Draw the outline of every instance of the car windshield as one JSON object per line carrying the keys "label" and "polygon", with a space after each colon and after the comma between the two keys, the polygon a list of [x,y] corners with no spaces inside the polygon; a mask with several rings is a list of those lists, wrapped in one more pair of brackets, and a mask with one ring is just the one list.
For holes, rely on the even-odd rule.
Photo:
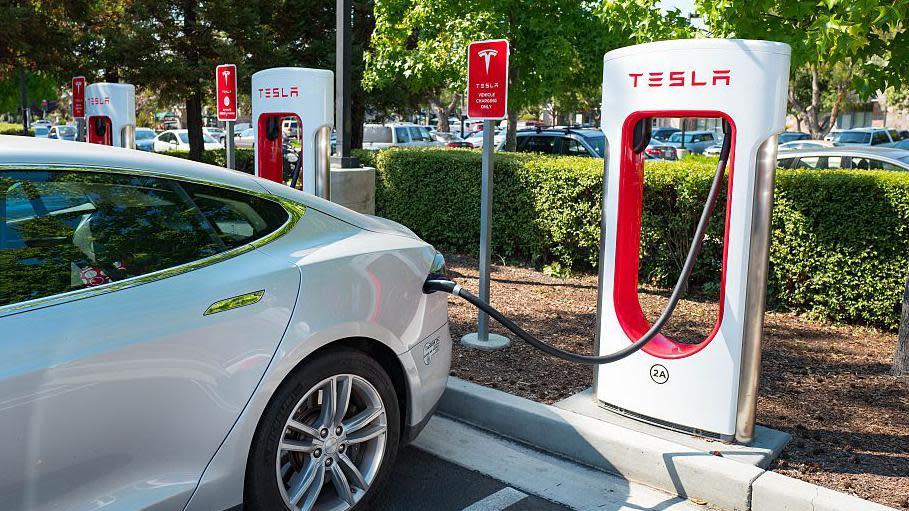
{"label": "car windshield", "polygon": [[[178,134],[178,135],[182,143],[187,144],[189,143],[188,134],[187,132],[182,132]],[[203,143],[217,143],[217,141],[207,134],[203,132]]]}
{"label": "car windshield", "polygon": [[838,134],[834,137],[834,141],[840,143],[869,143],[871,139],[871,132],[845,131]]}
{"label": "car windshield", "polygon": [[60,126],[56,129],[59,136],[70,137],[75,136],[75,128],[70,126]]}
{"label": "car windshield", "polygon": [[136,130],[136,140],[147,140],[155,138],[156,134],[153,130]]}
{"label": "car windshield", "polygon": [[671,135],[675,132],[668,130],[661,130],[653,133],[651,138],[660,141],[666,141],[670,139]]}
{"label": "car windshield", "polygon": [[48,128],[41,126],[33,128],[36,135],[47,135],[49,131]]}
{"label": "car windshield", "polygon": [[605,136],[601,134],[599,135],[585,137],[585,139],[592,148],[594,149],[596,157],[603,158],[605,155],[605,151],[606,147],[605,142]]}
{"label": "car windshield", "polygon": [[[682,136],[683,136],[681,132],[677,132],[672,134],[669,139],[669,142],[677,143],[682,142]],[[692,142],[695,136],[700,136],[696,134],[686,133],[684,136],[684,142]]]}

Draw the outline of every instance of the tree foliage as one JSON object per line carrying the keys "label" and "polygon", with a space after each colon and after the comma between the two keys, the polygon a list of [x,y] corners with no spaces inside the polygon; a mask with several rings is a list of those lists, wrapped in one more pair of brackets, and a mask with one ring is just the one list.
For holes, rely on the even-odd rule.
{"label": "tree foliage", "polygon": [[903,83],[909,75],[909,38],[905,26],[909,19],[909,0],[697,0],[698,8],[713,33],[718,36],[763,39],[785,42],[792,47],[792,73],[790,109],[808,122],[809,128],[814,136],[822,136],[835,123],[835,115],[854,91],[859,99],[866,100],[880,90]]}

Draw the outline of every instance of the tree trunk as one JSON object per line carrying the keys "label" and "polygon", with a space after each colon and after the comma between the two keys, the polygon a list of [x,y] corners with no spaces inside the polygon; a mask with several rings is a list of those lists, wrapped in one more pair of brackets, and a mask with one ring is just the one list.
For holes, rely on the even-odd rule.
{"label": "tree trunk", "polygon": [[29,132],[28,103],[27,95],[26,72],[24,68],[20,68],[19,70],[21,106],[23,133],[24,136],[28,136]]}
{"label": "tree trunk", "polygon": [[186,109],[187,125],[190,148],[189,155],[190,160],[201,161],[204,149],[204,144],[202,130],[202,105],[201,94],[197,88],[186,100]]}
{"label": "tree trunk", "polygon": [[901,324],[899,331],[897,347],[891,371],[891,374],[895,376],[904,376],[909,375],[909,278],[907,278],[906,288],[903,297],[902,305]]}
{"label": "tree trunk", "polygon": [[452,101],[446,104],[442,100],[440,94],[434,94],[429,99],[430,104],[437,117],[437,130],[440,132],[446,133],[450,132],[450,126],[449,119],[453,112],[460,102],[460,94],[454,94]]}
{"label": "tree trunk", "polygon": [[[204,142],[202,132],[202,101],[201,84],[196,81],[192,81],[189,95],[186,100],[186,119],[190,149],[189,158],[195,161],[201,161],[204,149]],[[196,39],[197,31],[197,16],[195,0],[185,0],[183,7],[184,16],[183,23],[184,36],[190,43]],[[186,44],[185,55],[190,69],[195,70],[199,65],[199,54],[195,44]]]}

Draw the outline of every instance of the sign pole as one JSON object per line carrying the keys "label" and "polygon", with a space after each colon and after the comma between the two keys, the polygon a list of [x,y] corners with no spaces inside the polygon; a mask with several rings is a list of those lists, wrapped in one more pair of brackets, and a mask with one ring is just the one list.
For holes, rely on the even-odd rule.
{"label": "sign pole", "polygon": [[234,121],[226,121],[226,127],[225,146],[226,154],[226,165],[228,169],[236,170],[235,151],[234,128]]}
{"label": "sign pole", "polygon": [[[506,117],[509,44],[504,40],[472,42],[468,48],[468,88],[466,96],[468,118],[483,120],[483,138],[481,184],[479,270],[479,298],[486,302],[490,302],[492,218],[492,210],[494,175],[495,129],[497,121]],[[461,340],[461,345],[483,350],[498,350],[509,346],[510,341],[506,336],[490,333],[488,315],[482,311],[478,311],[478,332],[465,335]],[[462,117],[462,130],[465,123]]]}
{"label": "sign pole", "polygon": [[[490,298],[490,273],[491,255],[490,251],[491,233],[493,187],[494,146],[494,121],[485,119],[484,124],[482,159],[481,204],[480,220],[481,224],[480,231],[479,293],[480,299],[488,303]],[[488,315],[483,311],[478,311],[478,342],[489,342],[489,332]]]}

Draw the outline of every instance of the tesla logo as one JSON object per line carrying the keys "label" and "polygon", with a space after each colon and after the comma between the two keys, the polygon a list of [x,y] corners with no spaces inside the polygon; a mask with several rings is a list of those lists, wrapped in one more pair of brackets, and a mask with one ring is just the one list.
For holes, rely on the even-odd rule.
{"label": "tesla logo", "polygon": [[498,55],[498,51],[493,49],[485,49],[478,52],[478,56],[484,59],[485,65],[485,70],[488,75],[489,69],[491,58]]}
{"label": "tesla logo", "polygon": [[229,70],[225,70],[221,72],[221,73],[224,78],[224,82],[225,86],[229,86],[230,85],[229,80],[230,75],[231,77],[231,71]]}
{"label": "tesla logo", "polygon": [[86,102],[90,105],[98,106],[101,105],[106,105],[111,103],[109,97],[87,97]]}
{"label": "tesla logo", "polygon": [[641,84],[645,84],[649,87],[661,87],[665,86],[674,87],[680,87],[691,86],[693,87],[710,85],[715,86],[724,85],[729,86],[731,83],[731,70],[727,69],[723,70],[713,70],[710,78],[703,78],[703,73],[699,79],[696,71],[681,71],[659,72],[637,73],[629,73],[629,76],[632,80],[632,86],[636,88]]}
{"label": "tesla logo", "polygon": [[292,86],[287,89],[283,87],[273,87],[259,88],[258,90],[260,98],[273,99],[278,98],[299,97],[299,86]]}
{"label": "tesla logo", "polygon": [[80,91],[81,93],[82,82],[80,81],[74,81],[74,85],[77,95]]}

